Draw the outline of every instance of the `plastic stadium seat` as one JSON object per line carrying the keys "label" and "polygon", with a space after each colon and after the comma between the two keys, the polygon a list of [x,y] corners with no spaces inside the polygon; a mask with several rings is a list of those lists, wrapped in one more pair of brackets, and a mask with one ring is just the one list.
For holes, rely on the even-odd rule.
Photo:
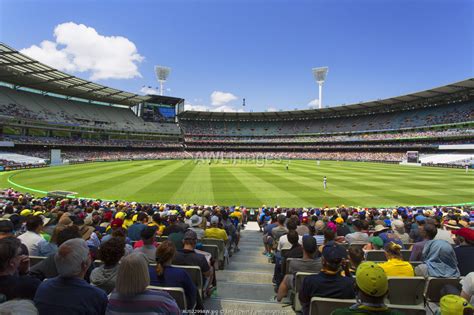
{"label": "plastic stadium seat", "polygon": [[225,261],[225,244],[223,240],[221,239],[208,238],[204,238],[202,241],[203,244],[210,245],[216,245],[218,248],[218,257],[219,265],[221,269],[224,269]]}
{"label": "plastic stadium seat", "polygon": [[46,257],[40,256],[29,256],[30,263],[30,267],[35,265],[41,262],[45,259],[46,259]]}
{"label": "plastic stadium seat", "polygon": [[425,286],[426,282],[424,277],[388,277],[389,289],[389,293],[387,297],[390,304],[409,305],[424,305],[424,294]]}
{"label": "plastic stadium seat", "polygon": [[460,282],[461,278],[438,278],[428,277],[426,286],[425,295],[426,302],[430,303],[439,303],[442,296],[442,291],[443,287],[447,285],[451,285],[461,290]]}
{"label": "plastic stadium seat", "polygon": [[199,266],[195,266],[175,265],[171,265],[172,267],[179,268],[184,270],[188,273],[200,294],[202,298],[202,294],[203,284],[202,280],[203,278],[201,270]]}
{"label": "plastic stadium seat", "polygon": [[187,310],[187,305],[185,293],[183,288],[177,287],[171,287],[151,286],[146,287],[151,290],[155,290],[164,291],[170,294],[172,297],[176,302],[178,306],[181,310]]}
{"label": "plastic stadium seat", "polygon": [[213,260],[217,262],[218,260],[219,250],[217,245],[205,244],[203,244],[201,250],[211,254]]}
{"label": "plastic stadium seat", "polygon": [[312,315],[328,315],[336,309],[342,308],[346,308],[356,304],[356,299],[337,299],[329,298],[313,297],[311,300],[309,314]]}
{"label": "plastic stadium seat", "polygon": [[295,281],[294,292],[293,297],[294,295],[293,302],[293,310],[296,312],[301,312],[302,308],[302,306],[299,300],[299,292],[303,284],[303,281],[305,277],[316,274],[318,273],[297,272],[295,275]]}
{"label": "plastic stadium seat", "polygon": [[[387,261],[385,254],[385,251],[381,250],[372,250],[367,252],[366,260],[369,261]],[[411,253],[411,250],[401,250],[401,255],[402,253],[403,260],[408,261],[410,257]]]}

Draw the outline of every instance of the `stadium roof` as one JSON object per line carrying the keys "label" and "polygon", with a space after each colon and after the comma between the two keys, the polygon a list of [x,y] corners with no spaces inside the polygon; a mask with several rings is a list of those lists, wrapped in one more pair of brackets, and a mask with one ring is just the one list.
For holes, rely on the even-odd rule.
{"label": "stadium roof", "polygon": [[33,59],[0,42],[0,81],[6,82],[15,85],[63,95],[70,97],[74,97],[107,103],[129,106],[133,106],[137,104],[148,100],[150,96],[143,96],[132,93],[119,90],[78,78],[53,68]]}
{"label": "stadium roof", "polygon": [[390,98],[348,105],[340,106],[328,107],[320,109],[314,109],[272,112],[222,112],[200,111],[185,111],[180,114],[180,118],[197,119],[235,120],[237,119],[242,120],[247,119],[251,120],[270,119],[280,119],[303,118],[318,116],[323,116],[335,114],[341,114],[354,113],[354,111],[368,111],[382,109],[386,110],[387,107],[394,110],[398,110],[415,103],[431,101],[444,97],[448,97],[457,93],[470,91],[474,92],[474,77],[469,79],[440,87],[418,92]]}

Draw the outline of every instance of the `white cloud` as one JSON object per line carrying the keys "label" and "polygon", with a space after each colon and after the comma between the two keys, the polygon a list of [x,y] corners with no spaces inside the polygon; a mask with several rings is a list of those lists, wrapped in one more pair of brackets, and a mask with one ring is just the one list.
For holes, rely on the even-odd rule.
{"label": "white cloud", "polygon": [[213,107],[204,105],[200,105],[188,103],[186,103],[184,107],[185,110],[194,111],[201,111],[222,112],[244,112],[244,110],[242,109],[238,109],[232,106],[228,105],[224,105],[216,107]]}
{"label": "white cloud", "polygon": [[194,105],[190,103],[186,103],[184,106],[184,110],[195,111],[208,111],[211,109],[207,106],[203,105]]}
{"label": "white cloud", "polygon": [[314,99],[312,100],[308,103],[308,106],[311,108],[319,108],[319,99]]}
{"label": "white cloud", "polygon": [[125,37],[119,36],[105,36],[98,33],[94,28],[72,22],[58,24],[54,30],[55,42],[46,40],[41,42],[39,46],[35,45],[20,51],[22,53],[60,70],[75,72],[90,72],[90,80],[113,79],[128,79],[141,76],[138,70],[137,64],[143,61],[144,57],[138,54],[135,44]]}
{"label": "white cloud", "polygon": [[231,93],[219,91],[213,91],[211,95],[211,104],[214,106],[219,106],[224,105],[228,103],[237,99],[237,98],[238,97]]}
{"label": "white cloud", "polygon": [[270,106],[265,110],[268,112],[274,112],[278,111],[278,109],[274,107]]}
{"label": "white cloud", "polygon": [[159,95],[159,91],[158,91],[155,89],[151,87],[144,86],[140,89],[139,93],[140,92],[146,95]]}

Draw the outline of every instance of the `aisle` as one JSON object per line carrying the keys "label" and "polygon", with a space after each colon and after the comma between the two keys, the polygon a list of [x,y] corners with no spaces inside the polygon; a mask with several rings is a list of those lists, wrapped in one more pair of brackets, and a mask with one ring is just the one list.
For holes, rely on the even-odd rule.
{"label": "aisle", "polygon": [[262,233],[258,232],[258,226],[256,222],[249,222],[245,230],[241,232],[240,251],[234,254],[230,259],[230,264],[226,266],[225,270],[219,270],[217,273],[217,296],[203,301],[207,310],[223,310],[227,313],[238,313],[250,311],[254,314],[271,314],[294,314],[290,306],[284,308],[282,304],[272,301],[272,298],[275,294],[273,289],[272,280],[274,265],[269,263],[267,257],[263,255]]}

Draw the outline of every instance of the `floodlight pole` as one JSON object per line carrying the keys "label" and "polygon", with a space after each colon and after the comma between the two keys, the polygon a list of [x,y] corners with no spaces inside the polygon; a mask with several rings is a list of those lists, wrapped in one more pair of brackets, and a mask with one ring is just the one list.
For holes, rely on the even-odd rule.
{"label": "floodlight pole", "polygon": [[170,73],[171,69],[171,68],[163,66],[158,66],[155,66],[155,73],[158,81],[160,85],[160,89],[159,93],[162,97],[164,93],[164,88],[163,90],[164,85]]}
{"label": "floodlight pole", "polygon": [[321,109],[323,108],[322,103],[322,86],[325,81],[328,70],[328,67],[320,67],[318,68],[313,68],[312,71],[315,79],[319,86],[319,109]]}

